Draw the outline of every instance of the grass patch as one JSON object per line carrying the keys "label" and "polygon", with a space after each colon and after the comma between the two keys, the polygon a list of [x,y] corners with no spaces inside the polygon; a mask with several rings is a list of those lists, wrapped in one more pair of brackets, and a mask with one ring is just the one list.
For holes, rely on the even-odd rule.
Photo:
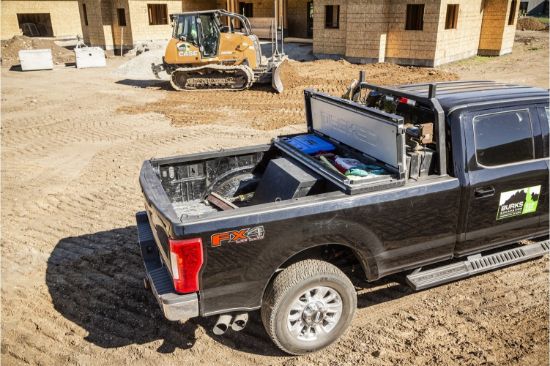
{"label": "grass patch", "polygon": [[470,58],[462,60],[456,62],[457,65],[474,64],[482,64],[487,62],[494,58],[495,57],[485,56],[481,56],[477,55]]}
{"label": "grass patch", "polygon": [[534,18],[545,24],[549,24],[550,22],[550,18],[548,17],[536,17]]}

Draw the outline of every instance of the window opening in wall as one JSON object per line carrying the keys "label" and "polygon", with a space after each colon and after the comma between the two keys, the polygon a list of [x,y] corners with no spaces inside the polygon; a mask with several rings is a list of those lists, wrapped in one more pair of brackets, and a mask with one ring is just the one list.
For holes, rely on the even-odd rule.
{"label": "window opening in wall", "polygon": [[447,7],[446,20],[445,25],[445,29],[456,29],[457,27],[458,14],[459,10],[459,5],[457,4],[448,4]]}
{"label": "window opening in wall", "polygon": [[122,27],[122,26],[126,26],[125,8],[118,8],[117,11],[117,15],[118,25]]}
{"label": "window opening in wall", "polygon": [[149,21],[149,25],[163,25],[168,24],[168,19],[167,4],[147,4],[148,9]]}
{"label": "window opening in wall", "polygon": [[520,15],[524,16],[527,15],[528,7],[528,1],[521,1],[519,7]]}
{"label": "window opening in wall", "polygon": [[335,29],[339,29],[339,24],[340,6],[338,5],[329,5],[325,6],[325,28]]}
{"label": "window opening in wall", "polygon": [[406,22],[405,29],[408,30],[423,30],[424,4],[407,4],[406,18]]}
{"label": "window opening in wall", "polygon": [[244,16],[249,18],[252,17],[253,17],[253,3],[239,2],[239,13]]}
{"label": "window opening in wall", "polygon": [[88,20],[86,4],[82,4],[83,13],[84,21],[85,25],[88,26]]}

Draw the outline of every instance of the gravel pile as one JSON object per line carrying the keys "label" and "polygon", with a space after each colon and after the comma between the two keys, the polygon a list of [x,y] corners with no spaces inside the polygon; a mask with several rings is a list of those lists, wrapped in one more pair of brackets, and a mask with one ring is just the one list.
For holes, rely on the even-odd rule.
{"label": "gravel pile", "polygon": [[[153,63],[157,64],[162,62],[162,58],[164,55],[164,48],[159,48],[143,52],[132,58],[127,62],[119,66],[114,72],[118,76],[134,80],[147,80],[156,79],[151,69],[151,64]],[[162,72],[161,76],[163,75],[168,76]]]}

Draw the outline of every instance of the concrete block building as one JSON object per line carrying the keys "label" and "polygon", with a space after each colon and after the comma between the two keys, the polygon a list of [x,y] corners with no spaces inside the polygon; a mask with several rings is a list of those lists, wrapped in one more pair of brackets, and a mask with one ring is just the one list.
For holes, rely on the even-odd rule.
{"label": "concrete block building", "polygon": [[434,0],[430,1],[416,0],[314,0],[313,52],[323,57],[343,57],[351,61],[363,63],[384,62],[423,66],[435,66],[477,55],[503,55],[512,51],[518,13],[519,2],[515,0]]}
{"label": "concrete block building", "polygon": [[183,10],[187,11],[217,9],[224,9],[236,13],[243,14],[249,18],[253,29],[261,38],[270,38],[270,33],[269,28],[274,20],[279,28],[283,28],[286,36],[301,38],[312,38],[313,34],[313,0],[183,0]]}
{"label": "concrete block building", "polygon": [[64,38],[65,37],[74,37],[82,33],[78,4],[76,0],[45,0],[41,1],[21,0],[1,0],[1,39],[8,39],[16,35],[22,34],[24,29],[26,34],[35,36]]}
{"label": "concrete block building", "polygon": [[19,33],[23,23],[35,23],[40,25],[41,35],[59,37],[81,34],[87,44],[112,49],[130,49],[141,42],[170,39],[171,31],[169,15],[176,12],[215,9],[222,9],[246,15],[250,19],[254,32],[263,38],[270,38],[273,24],[284,31],[285,37],[312,38],[313,52],[320,57],[342,58],[361,63],[384,62],[423,66],[435,66],[477,55],[503,55],[512,51],[517,18],[523,2],[516,0],[270,0],[2,0],[2,38],[8,38]]}
{"label": "concrete block building", "polygon": [[77,0],[80,13],[79,17],[82,25],[82,32],[85,43],[94,46],[98,46],[108,49],[129,49],[139,42],[163,40],[168,39],[171,34],[171,27],[169,14],[182,11],[182,0]]}

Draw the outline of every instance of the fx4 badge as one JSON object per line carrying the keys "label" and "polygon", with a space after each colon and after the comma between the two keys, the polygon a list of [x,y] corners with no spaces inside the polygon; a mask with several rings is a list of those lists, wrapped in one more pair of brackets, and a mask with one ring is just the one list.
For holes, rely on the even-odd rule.
{"label": "fx4 badge", "polygon": [[255,227],[242,229],[213,234],[211,237],[211,245],[214,247],[218,247],[225,243],[231,244],[232,243],[244,243],[264,239],[265,235],[265,231],[263,226],[257,226]]}

